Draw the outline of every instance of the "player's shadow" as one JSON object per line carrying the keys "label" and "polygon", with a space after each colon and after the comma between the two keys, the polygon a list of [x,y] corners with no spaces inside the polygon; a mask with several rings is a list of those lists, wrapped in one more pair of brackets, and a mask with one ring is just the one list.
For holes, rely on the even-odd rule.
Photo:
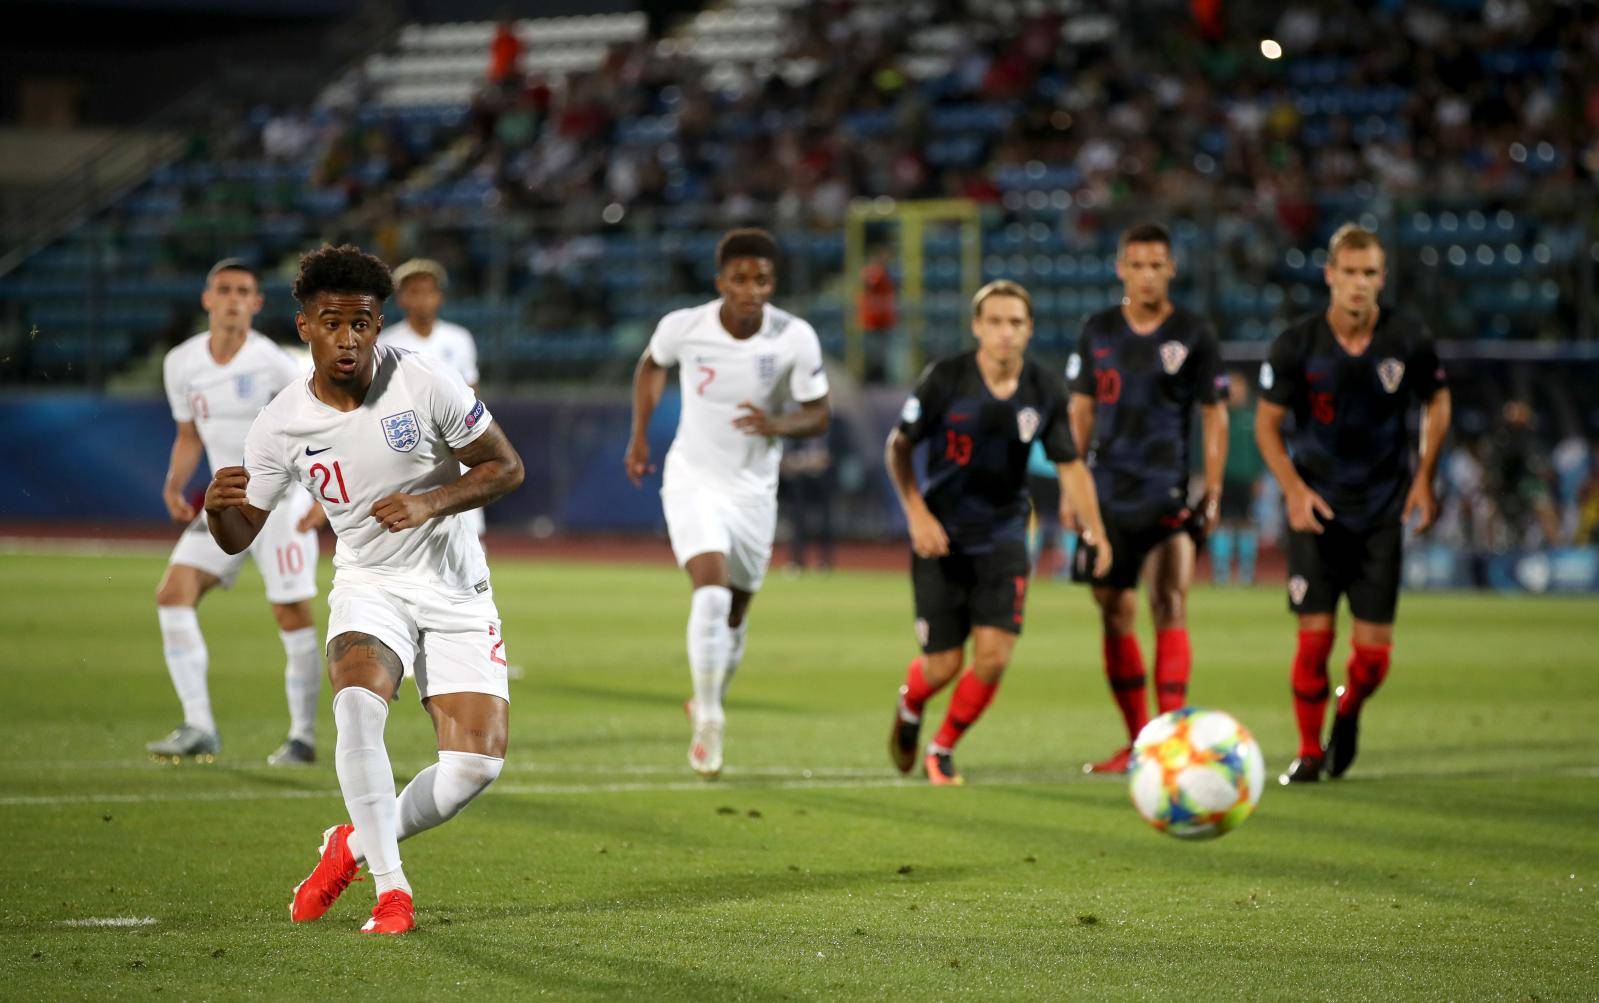
{"label": "player's shadow", "polygon": [[[494,973],[519,985],[536,984],[541,992],[606,999],[773,1000],[792,998],[792,992],[752,979],[716,975],[700,970],[697,957],[690,955],[675,964],[622,953],[603,953],[571,943],[505,944],[502,952],[490,952],[452,937],[447,944],[427,944],[427,949],[447,956],[452,966],[465,960],[475,971]],[[723,960],[720,952],[712,962]]]}
{"label": "player's shadow", "polygon": [[908,877],[917,886],[962,879],[978,870],[969,866],[931,866],[915,868],[914,876],[899,876],[891,865],[843,871],[757,870],[745,873],[717,873],[655,882],[618,892],[557,902],[508,903],[497,908],[492,906],[473,911],[470,919],[457,919],[455,923],[498,923],[502,920],[564,914],[588,915],[611,912],[656,912],[685,908],[698,908],[720,903],[783,899],[798,894],[860,889],[905,887]]}

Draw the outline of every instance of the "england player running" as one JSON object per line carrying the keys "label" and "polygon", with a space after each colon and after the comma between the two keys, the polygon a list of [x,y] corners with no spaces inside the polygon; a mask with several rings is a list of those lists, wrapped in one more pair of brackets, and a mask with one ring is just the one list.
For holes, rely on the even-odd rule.
{"label": "england player running", "polygon": [[[1451,396],[1431,336],[1421,322],[1382,310],[1377,301],[1385,280],[1384,253],[1375,233],[1347,223],[1332,236],[1324,275],[1331,297],[1326,313],[1293,324],[1274,340],[1262,370],[1255,432],[1261,455],[1283,490],[1289,528],[1289,607],[1298,617],[1298,646],[1292,669],[1292,688],[1300,740],[1298,756],[1279,780],[1287,785],[1343,775],[1355,758],[1359,711],[1388,674],[1401,570],[1403,525],[1414,513],[1418,531],[1428,530],[1439,512],[1432,482],[1451,416]],[[1326,749],[1321,740],[1328,694],[1327,660],[1333,646],[1336,609],[1340,595],[1346,595],[1353,620],[1352,649]],[[1412,401],[1422,403],[1419,461],[1413,475],[1407,419]],[[1295,420],[1291,454],[1281,426],[1291,411]]]}
{"label": "england player running", "polygon": [[[312,348],[314,375],[285,389],[263,410],[248,433],[244,465],[219,469],[205,497],[212,535],[225,552],[238,552],[249,545],[293,485],[303,484],[318,496],[338,537],[327,643],[335,725],[337,774],[351,821],[325,830],[319,863],[295,890],[290,915],[298,923],[324,915],[365,861],[375,880],[378,904],[361,932],[399,934],[414,928],[413,896],[401,866],[398,843],[452,818],[500,774],[506,749],[508,712],[505,642],[480,543],[455,516],[501,497],[522,482],[522,461],[482,404],[456,376],[420,355],[377,345],[383,301],[393,292],[390,273],[379,259],[349,245],[322,248],[303,257],[294,287],[299,335]],[[409,665],[437,736],[439,756],[397,796],[384,737],[388,708]]]}
{"label": "england player running", "polygon": [[[287,351],[251,328],[252,319],[264,306],[255,271],[240,259],[228,258],[211,267],[201,299],[211,326],[168,352],[163,367],[164,386],[177,428],[162,495],[172,520],[187,524],[156,592],[157,610],[166,664],[185,716],[182,724],[163,739],[146,745],[151,756],[174,761],[187,757],[210,759],[221,751],[208,688],[208,649],[196,615],[199,602],[214,586],[231,587],[246,559],[245,553],[223,553],[207,532],[207,518],[196,513],[182,493],[204,454],[212,471],[239,464],[247,431],[258,413],[281,389],[301,379],[301,367]],[[315,597],[318,544],[315,528],[324,521],[308,492],[297,488],[264,525],[249,550],[262,576],[286,655],[285,686],[290,718],[287,740],[267,758],[274,765],[308,764],[315,760],[315,725],[321,678],[321,659],[309,600]]]}
{"label": "england player running", "polygon": [[[406,261],[394,269],[395,299],[405,316],[400,323],[384,327],[378,344],[423,354],[436,359],[453,371],[476,393],[480,383],[475,340],[469,329],[439,317],[448,281],[446,270],[437,261],[419,258]],[[472,509],[459,514],[459,518],[478,536],[483,536],[485,529],[483,509]]]}
{"label": "england player running", "polygon": [[[974,295],[972,329],[979,348],[935,363],[927,369],[886,444],[885,462],[910,526],[916,635],[924,654],[911,662],[899,694],[890,741],[891,758],[902,773],[914,767],[924,703],[959,674],[968,635],[974,638],[972,663],[957,682],[943,725],[926,748],[923,761],[929,781],[937,786],[963,783],[953,761],[954,746],[992,701],[1022,628],[1029,568],[1025,537],[1029,512],[1028,465],[1032,442],[1039,440],[1056,469],[1062,496],[1078,515],[1084,540],[1098,544],[1098,575],[1110,569],[1114,552],[1105,540],[1092,480],[1075,449],[1069,428],[1067,390],[1059,376],[1027,358],[1025,351],[1033,330],[1030,296],[1019,284],[1001,280],[986,285]],[[914,449],[927,441],[926,481],[918,486],[913,461]]]}
{"label": "england player running", "polygon": [[[1089,458],[1107,532],[1117,559],[1106,576],[1087,575],[1085,548],[1080,548],[1073,578],[1090,581],[1102,623],[1102,650],[1107,679],[1127,729],[1128,743],[1103,761],[1084,765],[1085,773],[1125,773],[1133,741],[1148,719],[1145,668],[1136,633],[1136,589],[1147,571],[1148,602],[1155,631],[1156,708],[1162,713],[1185,706],[1193,657],[1185,620],[1198,543],[1217,520],[1227,445],[1226,381],[1213,328],[1200,316],[1171,302],[1168,288],[1176,272],[1169,233],[1162,226],[1147,223],[1130,227],[1120,238],[1115,272],[1125,288],[1121,305],[1089,316],[1066,372],[1071,383],[1071,424],[1077,449]],[[1191,508],[1188,500],[1190,421],[1196,404],[1201,414],[1204,476],[1202,498]]]}
{"label": "england player running", "polygon": [[717,248],[716,301],[670,313],[660,321],[634,372],[632,433],[624,459],[627,474],[636,487],[653,470],[646,431],[672,365],[679,367],[682,407],[678,429],[665,460],[661,498],[674,555],[693,585],[686,644],[692,679],[690,765],[700,776],[715,778],[722,768],[723,700],[745,651],[748,606],[766,574],[776,527],[778,472],[783,440],[824,434],[829,422],[828,385],[816,332],[803,320],[769,304],[776,288],[777,242],[763,230],[739,228],[724,235]]}

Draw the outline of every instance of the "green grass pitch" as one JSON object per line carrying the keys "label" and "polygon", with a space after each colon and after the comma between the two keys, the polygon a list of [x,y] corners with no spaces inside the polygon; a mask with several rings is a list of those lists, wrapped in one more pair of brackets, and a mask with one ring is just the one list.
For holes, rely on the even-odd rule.
{"label": "green grass pitch", "polygon": [[[225,756],[213,766],[160,767],[143,761],[142,745],[177,722],[152,608],[159,556],[0,556],[0,998],[1006,999],[1113,998],[1595,998],[1599,993],[1599,601],[1412,594],[1403,598],[1393,674],[1366,714],[1361,757],[1347,779],[1306,789],[1269,787],[1253,820],[1221,841],[1185,845],[1141,823],[1119,781],[1082,778],[1078,765],[1119,745],[1119,722],[1099,669],[1097,626],[1083,591],[1048,582],[1036,586],[1016,661],[995,703],[958,752],[969,786],[938,790],[896,777],[884,751],[893,695],[912,647],[905,576],[863,573],[772,580],[754,605],[748,654],[729,701],[728,773],[709,785],[687,772],[683,630],[688,588],[676,569],[496,561],[496,592],[514,665],[511,751],[503,779],[458,819],[403,846],[419,909],[416,934],[379,943],[354,933],[371,906],[371,884],[356,884],[322,922],[295,927],[286,914],[290,889],[311,866],[321,829],[345,818],[331,763],[332,727],[324,690],[320,766],[276,771],[262,762],[285,730],[280,647],[254,573],[202,606]],[[1199,590],[1192,597],[1196,703],[1230,710],[1261,738],[1272,778],[1294,751],[1287,673],[1294,633],[1279,590]],[[402,782],[432,759],[431,732],[409,684],[391,716],[387,741]],[[141,925],[84,925],[118,917]]]}

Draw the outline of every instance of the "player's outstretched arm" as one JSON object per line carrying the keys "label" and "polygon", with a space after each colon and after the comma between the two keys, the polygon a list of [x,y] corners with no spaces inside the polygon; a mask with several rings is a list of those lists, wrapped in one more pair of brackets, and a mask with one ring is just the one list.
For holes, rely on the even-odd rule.
{"label": "player's outstretched arm", "polygon": [[1281,428],[1288,408],[1263,398],[1258,401],[1255,425],[1256,442],[1262,458],[1282,489],[1289,525],[1294,531],[1320,534],[1324,527],[1318,519],[1332,519],[1334,514],[1329,504],[1307,485],[1293,466]]}
{"label": "player's outstretched arm", "polygon": [[179,421],[170,455],[168,468],[162,491],[163,500],[172,519],[177,522],[186,523],[192,521],[196,513],[183,494],[183,490],[193,475],[203,454],[204,446],[193,421]]}
{"label": "player's outstretched arm", "polygon": [[947,534],[939,520],[929,510],[916,482],[913,459],[914,443],[896,427],[890,434],[885,446],[885,465],[906,516],[914,552],[923,558],[940,557],[949,554],[949,542]]}
{"label": "player's outstretched arm", "polygon": [[655,361],[647,347],[635,368],[632,389],[632,420],[630,437],[624,455],[624,465],[627,476],[635,487],[641,486],[644,478],[657,469],[650,459],[647,433],[650,420],[664,392],[668,370]]}
{"label": "player's outstretched arm", "polygon": [[454,451],[455,458],[469,468],[457,480],[431,491],[415,494],[396,492],[378,500],[373,506],[373,515],[391,532],[414,528],[433,518],[445,516],[484,506],[508,494],[523,482],[524,470],[521,458],[497,424],[491,426],[469,444]]}
{"label": "player's outstretched arm", "polygon": [[1408,522],[1413,511],[1417,515],[1416,532],[1426,532],[1436,521],[1439,511],[1434,485],[1439,459],[1452,417],[1452,399],[1448,388],[1439,388],[1424,406],[1421,420],[1419,460],[1416,476],[1407,496],[1401,519]]}
{"label": "player's outstretched arm", "polygon": [[1095,578],[1104,578],[1110,571],[1113,561],[1113,556],[1098,505],[1096,488],[1091,474],[1083,460],[1075,460],[1056,465],[1063,506],[1069,506],[1083,541],[1095,548],[1095,563],[1093,574]]}
{"label": "player's outstretched arm", "polygon": [[254,541],[267,519],[269,513],[251,505],[245,498],[250,476],[242,465],[220,468],[207,488],[204,501],[208,529],[220,548],[227,554],[237,554],[247,549]]}

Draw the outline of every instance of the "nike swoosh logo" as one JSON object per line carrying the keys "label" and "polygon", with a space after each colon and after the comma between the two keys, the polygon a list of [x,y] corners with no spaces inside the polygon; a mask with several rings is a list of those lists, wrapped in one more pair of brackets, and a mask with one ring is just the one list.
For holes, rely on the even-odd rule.
{"label": "nike swoosh logo", "polygon": [[305,451],[307,456],[313,456],[329,450],[333,447],[323,447],[320,449],[312,449],[311,447],[307,446]]}

